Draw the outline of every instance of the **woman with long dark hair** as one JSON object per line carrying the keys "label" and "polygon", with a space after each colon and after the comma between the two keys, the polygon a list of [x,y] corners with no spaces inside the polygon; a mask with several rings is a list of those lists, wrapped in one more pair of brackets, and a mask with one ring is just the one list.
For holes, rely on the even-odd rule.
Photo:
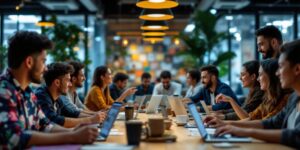
{"label": "woman with long dark hair", "polygon": [[112,82],[112,78],[111,71],[108,67],[104,66],[100,66],[95,69],[93,77],[92,86],[87,95],[85,99],[85,104],[88,109],[95,111],[97,111],[110,108],[113,102],[117,101],[118,102],[122,102],[127,96],[131,95],[136,92],[136,88],[129,88],[125,91],[124,91],[120,97],[115,100],[110,96],[110,93],[108,85]]}
{"label": "woman with long dark hair", "polygon": [[[276,72],[278,68],[278,61],[275,59],[265,59],[267,60],[263,60],[260,64],[258,80],[260,84],[260,89],[264,91],[264,94],[262,98],[262,103],[252,112],[248,115],[244,113],[242,115],[241,119],[258,120],[266,119],[278,113],[286,104],[289,96],[291,92],[290,90],[284,90],[281,88],[279,79],[276,75]],[[229,98],[223,95],[219,95],[216,97],[217,101],[225,101]]]}
{"label": "woman with long dark hair", "polygon": [[[231,134],[236,136],[251,137],[268,142],[274,143],[278,143],[286,145],[298,149],[300,148],[300,61],[299,57],[300,53],[300,40],[296,40],[289,43],[284,44],[281,49],[281,53],[279,59],[279,67],[276,73],[280,80],[281,88],[286,89],[292,88],[295,91],[289,98],[288,102],[284,108],[274,116],[267,119],[262,120],[240,121],[229,121],[225,122],[214,117],[210,116],[206,117],[203,121],[212,126],[218,127],[215,132],[215,136],[221,136],[225,134]],[[278,101],[266,101],[264,109],[267,110],[277,106],[271,106],[270,104],[282,103],[280,101],[286,97],[282,90],[276,91],[277,87],[271,87],[273,88],[270,93],[266,95],[266,99],[269,96],[273,96],[271,92],[279,92],[277,97],[272,97]],[[271,83],[269,84],[275,86],[276,84]]]}
{"label": "woman with long dark hair", "polygon": [[218,117],[225,120],[235,120],[244,119],[248,117],[249,117],[249,113],[253,111],[261,104],[264,93],[260,88],[260,85],[257,79],[258,78],[258,74],[259,68],[260,65],[258,61],[251,61],[244,63],[240,74],[240,79],[244,88],[248,88],[249,89],[249,93],[246,99],[244,104],[241,108],[231,97],[221,94],[216,97],[217,102],[229,102],[231,105],[233,109],[228,110],[224,110],[222,113],[224,114],[217,114]]}

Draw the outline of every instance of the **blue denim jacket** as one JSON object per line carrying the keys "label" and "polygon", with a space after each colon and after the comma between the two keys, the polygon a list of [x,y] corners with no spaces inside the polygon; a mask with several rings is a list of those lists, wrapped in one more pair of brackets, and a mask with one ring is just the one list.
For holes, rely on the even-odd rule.
{"label": "blue denim jacket", "polygon": [[[77,109],[68,103],[71,103],[67,100],[63,98],[65,97],[60,96],[55,102],[54,100],[50,94],[48,90],[45,86],[43,86],[36,89],[35,93],[37,97],[38,101],[38,104],[42,109],[47,118],[53,122],[54,122],[62,126],[63,126],[65,121],[65,117],[76,118],[79,116],[80,112],[81,111]],[[54,105],[56,105],[56,110]]]}
{"label": "blue denim jacket", "polygon": [[[240,106],[240,103],[237,98],[235,94],[231,88],[226,84],[218,80],[216,89],[214,93],[215,97],[216,96],[221,93],[223,94],[232,97]],[[211,105],[211,101],[210,92],[208,88],[202,88],[195,96],[189,97],[194,103],[198,103],[201,101],[199,100],[204,100],[207,105]],[[212,106],[212,110],[214,111],[221,110],[230,109],[231,107],[230,103],[222,102],[217,104],[216,104]]]}

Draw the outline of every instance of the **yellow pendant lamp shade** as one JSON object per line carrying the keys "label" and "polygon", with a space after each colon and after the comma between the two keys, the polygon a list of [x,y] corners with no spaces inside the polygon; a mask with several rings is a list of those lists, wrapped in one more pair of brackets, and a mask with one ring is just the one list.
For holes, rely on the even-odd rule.
{"label": "yellow pendant lamp shade", "polygon": [[163,38],[143,38],[144,41],[149,42],[153,44],[157,42],[162,42],[163,40]]}
{"label": "yellow pendant lamp shade", "polygon": [[44,20],[37,22],[36,25],[42,27],[53,27],[55,24],[54,23],[50,21],[44,21],[46,20],[42,21]]}
{"label": "yellow pendant lamp shade", "polygon": [[173,0],[138,0],[138,2],[136,4],[137,7],[148,9],[165,9],[177,7],[180,4],[177,1]]}
{"label": "yellow pendant lamp shade", "polygon": [[170,28],[166,25],[168,24],[164,21],[144,21],[143,25],[141,27],[142,30],[167,30]]}
{"label": "yellow pendant lamp shade", "polygon": [[166,34],[166,33],[160,30],[155,31],[154,29],[154,31],[148,30],[150,31],[146,31],[142,33],[142,36],[165,36]]}
{"label": "yellow pendant lamp shade", "polygon": [[143,39],[145,41],[163,41],[164,37],[162,36],[144,36]]}
{"label": "yellow pendant lamp shade", "polygon": [[174,17],[171,10],[169,9],[144,9],[139,17],[140,19],[145,20],[155,21],[166,20],[170,20],[174,18]]}

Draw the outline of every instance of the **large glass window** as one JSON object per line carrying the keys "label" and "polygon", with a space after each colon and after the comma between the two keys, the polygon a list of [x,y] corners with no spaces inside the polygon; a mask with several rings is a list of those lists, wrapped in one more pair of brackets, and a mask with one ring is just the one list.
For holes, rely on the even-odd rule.
{"label": "large glass window", "polygon": [[[243,94],[241,90],[241,83],[239,79],[241,68],[243,63],[255,59],[255,21],[253,15],[227,15],[219,19],[217,26],[217,31],[227,32],[231,34],[231,38],[224,41],[220,43],[220,49],[230,50],[235,53],[236,57],[233,58],[230,62],[230,67],[229,72],[222,77],[223,82],[231,83],[231,88],[239,94]],[[229,78],[232,81],[228,81]],[[220,67],[218,68],[223,70]],[[231,45],[229,48],[229,44]]]}
{"label": "large glass window", "polygon": [[273,25],[277,27],[281,30],[283,38],[283,41],[289,41],[293,40],[294,34],[293,26],[294,22],[293,19],[293,15],[261,15],[260,20],[260,26],[271,25]]}
{"label": "large glass window", "polygon": [[4,45],[7,45],[8,40],[16,31],[21,30],[34,31],[40,33],[41,31],[40,27],[38,26],[36,26],[36,24],[41,18],[40,16],[34,15],[5,15],[4,18],[4,35],[3,39]]}

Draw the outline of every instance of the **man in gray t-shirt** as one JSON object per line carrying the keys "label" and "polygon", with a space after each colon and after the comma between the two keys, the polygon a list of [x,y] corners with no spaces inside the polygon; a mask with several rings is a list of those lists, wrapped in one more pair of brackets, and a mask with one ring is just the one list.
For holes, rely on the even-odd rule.
{"label": "man in gray t-shirt", "polygon": [[168,71],[163,71],[162,73],[161,71],[160,77],[161,83],[156,84],[154,88],[152,96],[153,95],[170,95],[168,96],[176,95],[181,96],[182,87],[181,84],[174,82],[171,81],[171,73]]}

